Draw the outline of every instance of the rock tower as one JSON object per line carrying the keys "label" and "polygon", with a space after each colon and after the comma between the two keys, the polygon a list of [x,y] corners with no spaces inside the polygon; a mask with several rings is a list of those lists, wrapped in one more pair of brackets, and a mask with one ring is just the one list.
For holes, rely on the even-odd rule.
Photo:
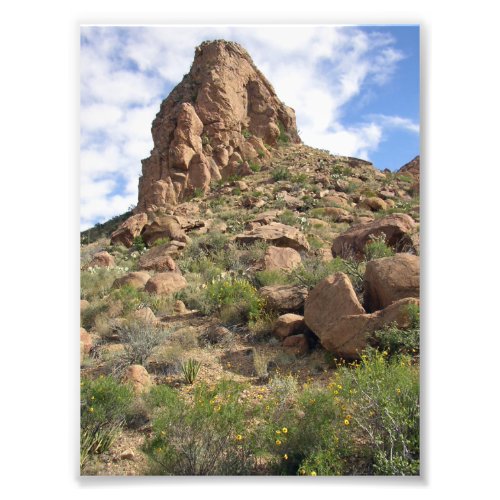
{"label": "rock tower", "polygon": [[211,181],[251,173],[251,163],[265,161],[269,156],[269,149],[281,141],[300,143],[294,110],[280,101],[270,83],[256,67],[247,51],[237,43],[220,40],[201,43],[196,49],[194,60],[189,72],[162,103],[152,125],[154,147],[149,158],[142,161],[142,175],[139,180],[139,193],[136,213],[175,206],[196,192],[208,192]]}

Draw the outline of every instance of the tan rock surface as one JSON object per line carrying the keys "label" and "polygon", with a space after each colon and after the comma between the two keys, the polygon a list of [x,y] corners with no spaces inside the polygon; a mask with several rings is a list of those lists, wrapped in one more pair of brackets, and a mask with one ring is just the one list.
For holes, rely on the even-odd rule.
{"label": "tan rock surface", "polygon": [[122,244],[129,249],[133,244],[134,238],[140,236],[141,232],[147,221],[147,215],[144,213],[138,213],[130,217],[125,221],[121,225],[118,229],[111,234],[111,243],[115,245],[118,244]]}
{"label": "tan rock surface", "polygon": [[168,207],[177,204],[198,189],[206,192],[212,179],[226,178],[232,174],[251,175],[247,160],[269,157],[265,144],[274,146],[280,134],[280,126],[293,143],[300,142],[297,131],[294,111],[279,100],[272,86],[254,64],[246,50],[236,43],[217,40],[212,42],[205,42],[196,48],[194,61],[189,72],[164,101],[152,125],[154,148],[150,157],[142,161],[142,176],[139,182],[139,198],[137,211],[145,212],[149,208]]}
{"label": "tan rock surface", "polygon": [[371,261],[367,264],[364,279],[364,286],[365,292],[364,299],[365,307],[371,312],[384,308],[396,301],[408,297],[419,298],[420,292],[420,260],[418,256],[402,253],[394,256],[378,259]]}
{"label": "tan rock surface", "polygon": [[146,283],[145,290],[150,293],[165,295],[170,295],[177,291],[181,290],[187,286],[187,282],[183,276],[176,272],[170,271],[157,274],[154,276]]}
{"label": "tan rock surface", "polygon": [[121,277],[114,280],[112,287],[115,288],[119,288],[127,285],[139,290],[142,290],[147,282],[151,276],[146,272],[131,272]]}
{"label": "tan rock surface", "polygon": [[414,241],[412,235],[416,232],[417,226],[414,220],[409,216],[405,214],[392,214],[373,221],[354,226],[338,236],[333,242],[332,247],[332,252],[333,256],[346,256],[353,255],[360,258],[363,254],[365,245],[370,241],[370,236],[385,236],[387,244],[399,251],[407,248],[409,249],[414,248]]}
{"label": "tan rock surface", "polygon": [[271,246],[266,251],[262,261],[260,264],[260,269],[265,270],[275,270],[290,271],[300,265],[302,261],[299,253],[292,248]]}
{"label": "tan rock surface", "polygon": [[264,241],[278,247],[287,247],[292,248],[299,252],[304,252],[309,250],[310,246],[304,234],[294,227],[272,221],[269,225],[260,226],[236,236],[235,241],[240,243],[249,244],[259,241]]}

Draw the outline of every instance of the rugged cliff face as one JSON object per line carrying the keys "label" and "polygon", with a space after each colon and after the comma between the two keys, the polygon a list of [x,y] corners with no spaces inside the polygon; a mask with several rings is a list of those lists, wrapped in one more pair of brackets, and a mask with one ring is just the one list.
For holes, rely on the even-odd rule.
{"label": "rugged cliff face", "polygon": [[139,197],[136,212],[143,212],[149,209],[168,208],[184,200],[196,191],[206,193],[212,180],[251,173],[251,162],[263,162],[269,155],[269,149],[281,141],[301,143],[296,126],[295,111],[279,100],[272,86],[254,64],[246,50],[235,42],[217,41],[205,42],[196,48],[194,61],[189,72],[164,101],[152,125],[152,133],[154,144],[151,156],[142,162],[142,175],[139,181]]}

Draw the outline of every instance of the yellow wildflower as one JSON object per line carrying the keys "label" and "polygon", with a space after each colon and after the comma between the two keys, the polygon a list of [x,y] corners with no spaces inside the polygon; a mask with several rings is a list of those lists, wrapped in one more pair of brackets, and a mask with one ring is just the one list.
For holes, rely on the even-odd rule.
{"label": "yellow wildflower", "polygon": [[285,435],[288,431],[289,430],[285,427],[284,428],[283,426],[282,431]]}
{"label": "yellow wildflower", "polygon": [[279,434],[277,435],[281,434],[281,431],[280,430],[276,430],[276,434]]}
{"label": "yellow wildflower", "polygon": [[92,407],[90,407],[89,410],[90,413],[93,413],[94,412],[94,408]]}
{"label": "yellow wildflower", "polygon": [[284,454],[283,457],[284,460],[288,460],[288,455],[286,454]]}
{"label": "yellow wildflower", "polygon": [[236,440],[241,441],[243,438],[244,437],[240,434],[237,434],[236,436]]}
{"label": "yellow wildflower", "polygon": [[397,388],[396,391],[399,395],[401,393],[401,389],[399,388]]}
{"label": "yellow wildflower", "polygon": [[317,476],[317,473],[314,471],[312,471],[310,475],[313,476]]}
{"label": "yellow wildflower", "polygon": [[351,422],[347,419],[344,420],[344,425],[348,426],[350,423]]}
{"label": "yellow wildflower", "polygon": [[277,439],[276,442],[275,442],[277,446],[280,446],[282,444],[281,440]]}

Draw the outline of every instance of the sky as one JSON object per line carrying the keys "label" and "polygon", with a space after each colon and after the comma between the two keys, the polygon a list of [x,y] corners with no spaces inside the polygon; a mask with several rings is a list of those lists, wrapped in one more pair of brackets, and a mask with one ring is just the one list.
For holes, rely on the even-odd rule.
{"label": "sky", "polygon": [[141,159],[148,157],[152,148],[151,125],[162,101],[189,70],[196,46],[204,41],[221,38],[238,42],[246,48],[255,63],[273,85],[279,98],[295,110],[299,134],[305,144],[339,154],[371,160],[377,168],[396,170],[419,154],[419,26],[322,26],[268,27],[264,26],[218,27],[128,27],[96,26],[82,27],[80,41],[80,225],[83,230],[125,212],[137,203],[138,179],[141,173]]}

